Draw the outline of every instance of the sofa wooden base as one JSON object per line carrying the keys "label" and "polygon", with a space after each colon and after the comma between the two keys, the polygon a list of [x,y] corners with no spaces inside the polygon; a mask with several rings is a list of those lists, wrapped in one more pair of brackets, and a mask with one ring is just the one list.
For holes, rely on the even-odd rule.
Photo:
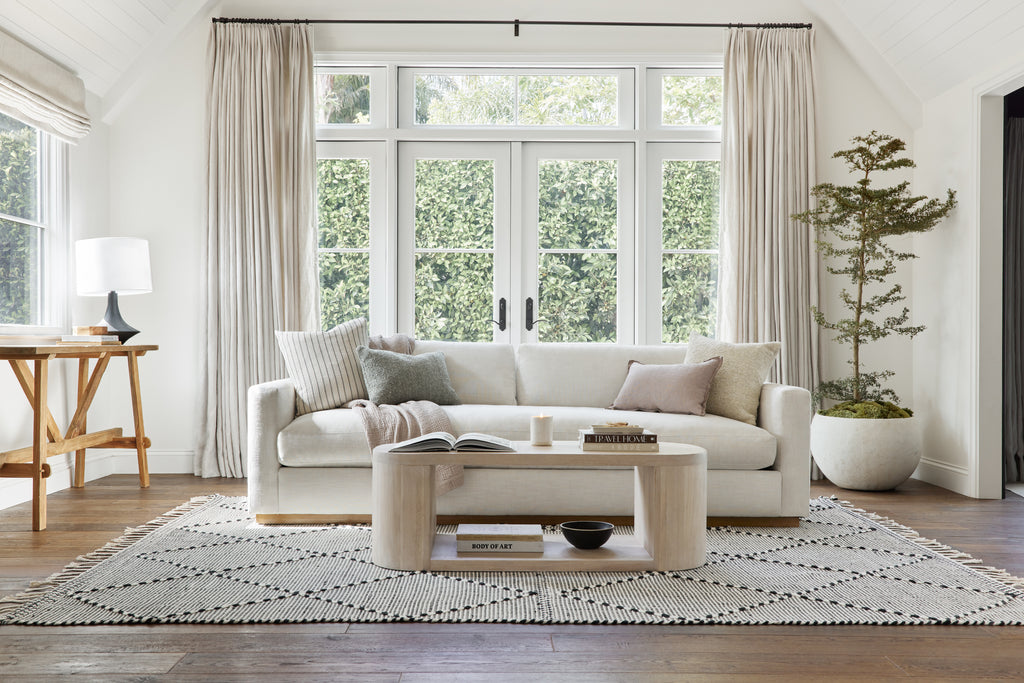
{"label": "sofa wooden base", "polygon": [[[553,525],[586,517],[596,517],[592,515],[561,516],[539,515],[437,515],[437,524],[484,523],[534,524]],[[268,525],[320,524],[370,524],[372,515],[367,514],[256,514],[256,523]],[[750,527],[799,527],[800,517],[707,517],[707,527],[727,526]],[[633,516],[608,516],[596,515],[603,521],[607,521],[619,526],[634,525]]]}

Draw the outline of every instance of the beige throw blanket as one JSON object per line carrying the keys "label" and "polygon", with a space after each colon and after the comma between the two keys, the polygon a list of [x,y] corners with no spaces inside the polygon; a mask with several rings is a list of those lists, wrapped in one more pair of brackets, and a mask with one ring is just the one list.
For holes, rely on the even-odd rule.
{"label": "beige throw blanket", "polygon": [[[346,404],[356,410],[361,419],[371,452],[375,448],[382,444],[399,442],[420,435],[437,431],[452,432],[452,426],[448,417],[441,407],[431,401],[410,401],[397,405],[378,405],[364,399],[359,399]],[[463,485],[463,466],[455,464],[442,464],[435,467],[435,494],[440,495]],[[401,353],[412,354],[414,340],[406,335],[394,335],[390,337],[371,336],[369,340],[369,347]]]}

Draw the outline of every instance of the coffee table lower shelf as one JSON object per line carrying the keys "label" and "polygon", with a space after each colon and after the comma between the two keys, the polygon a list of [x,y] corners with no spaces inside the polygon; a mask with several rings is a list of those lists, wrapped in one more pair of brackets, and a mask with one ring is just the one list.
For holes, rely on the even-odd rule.
{"label": "coffee table lower shelf", "polygon": [[655,561],[635,537],[626,535],[614,536],[601,548],[590,550],[581,550],[558,538],[544,539],[544,553],[457,553],[456,538],[453,534],[436,534],[430,560],[430,571],[647,571],[655,569]]}

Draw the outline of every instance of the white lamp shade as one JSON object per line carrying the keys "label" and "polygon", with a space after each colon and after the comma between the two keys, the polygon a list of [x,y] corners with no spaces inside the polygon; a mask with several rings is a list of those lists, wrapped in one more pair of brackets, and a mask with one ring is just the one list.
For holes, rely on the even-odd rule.
{"label": "white lamp shade", "polygon": [[140,238],[122,237],[105,237],[81,240],[76,243],[76,274],[78,295],[87,296],[106,296],[111,290],[121,295],[148,293],[152,290],[148,241]]}

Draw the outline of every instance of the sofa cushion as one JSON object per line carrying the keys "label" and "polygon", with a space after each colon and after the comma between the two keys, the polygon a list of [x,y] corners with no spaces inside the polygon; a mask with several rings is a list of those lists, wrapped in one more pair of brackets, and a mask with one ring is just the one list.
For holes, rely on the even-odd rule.
{"label": "sofa cushion", "polygon": [[663,364],[684,363],[686,356],[686,347],[682,345],[621,345],[615,344],[547,343],[543,344],[523,344],[519,346],[517,372],[517,402],[522,405],[567,406],[586,406],[606,408],[614,401],[626,377],[628,362],[633,359],[646,364]]}
{"label": "sofa cushion", "polygon": [[707,405],[707,412],[752,424],[756,423],[757,413],[762,387],[781,348],[780,342],[754,343],[729,343],[707,338],[692,332],[687,350],[686,363],[696,363],[704,361],[714,356],[722,356],[722,365],[714,379]]}
{"label": "sofa cushion", "polygon": [[357,347],[368,343],[365,319],[359,318],[341,324],[327,331],[302,332],[298,331],[275,331],[277,342],[296,391],[296,414],[301,415],[314,411],[335,408],[355,399],[366,398],[367,394],[359,361],[356,355]]}
{"label": "sofa cushion", "polygon": [[761,428],[718,416],[710,415],[702,416],[661,413],[622,411],[584,407],[554,406],[492,406],[462,405],[444,407],[456,433],[475,431],[489,433],[513,440],[525,441],[529,439],[530,416],[542,413],[553,416],[554,439],[576,441],[580,430],[595,424],[625,420],[657,433],[660,441],[692,444],[708,449],[708,469],[753,470],[773,466],[776,454],[776,438]]}
{"label": "sofa cushion", "polygon": [[277,439],[278,460],[283,466],[298,467],[351,466],[368,466],[370,462],[368,442],[360,419],[355,410],[342,408],[315,412],[298,417],[279,433]]}
{"label": "sofa cushion", "polygon": [[516,366],[514,347],[512,345],[480,342],[449,342],[416,340],[413,354],[419,354],[439,351],[444,353],[448,372],[453,388],[463,403],[478,404],[516,404],[515,370]]}
{"label": "sofa cushion", "polygon": [[460,403],[460,399],[451,385],[443,352],[434,352],[415,356],[360,346],[358,352],[369,399],[372,403],[396,405],[407,401],[424,400],[442,405]]}
{"label": "sofa cushion", "polygon": [[722,362],[722,357],[714,357],[702,363],[689,364],[649,365],[633,360],[629,363],[625,382],[610,408],[616,410],[632,410],[689,414],[703,416],[712,381]]}
{"label": "sofa cushion", "polygon": [[[658,433],[660,441],[694,444],[708,450],[708,469],[739,470],[755,470],[773,466],[776,453],[776,438],[761,428],[714,415],[698,416],[663,413],[629,412],[580,407],[550,406],[502,406],[475,404],[443,406],[450,419],[455,433],[482,432],[517,441],[529,441],[530,417],[542,412],[554,416],[554,439],[576,441],[580,429],[598,423],[625,419]],[[350,408],[318,412],[297,418],[278,435],[279,460],[282,465],[294,467],[323,467],[370,466],[370,453],[359,417]]]}

